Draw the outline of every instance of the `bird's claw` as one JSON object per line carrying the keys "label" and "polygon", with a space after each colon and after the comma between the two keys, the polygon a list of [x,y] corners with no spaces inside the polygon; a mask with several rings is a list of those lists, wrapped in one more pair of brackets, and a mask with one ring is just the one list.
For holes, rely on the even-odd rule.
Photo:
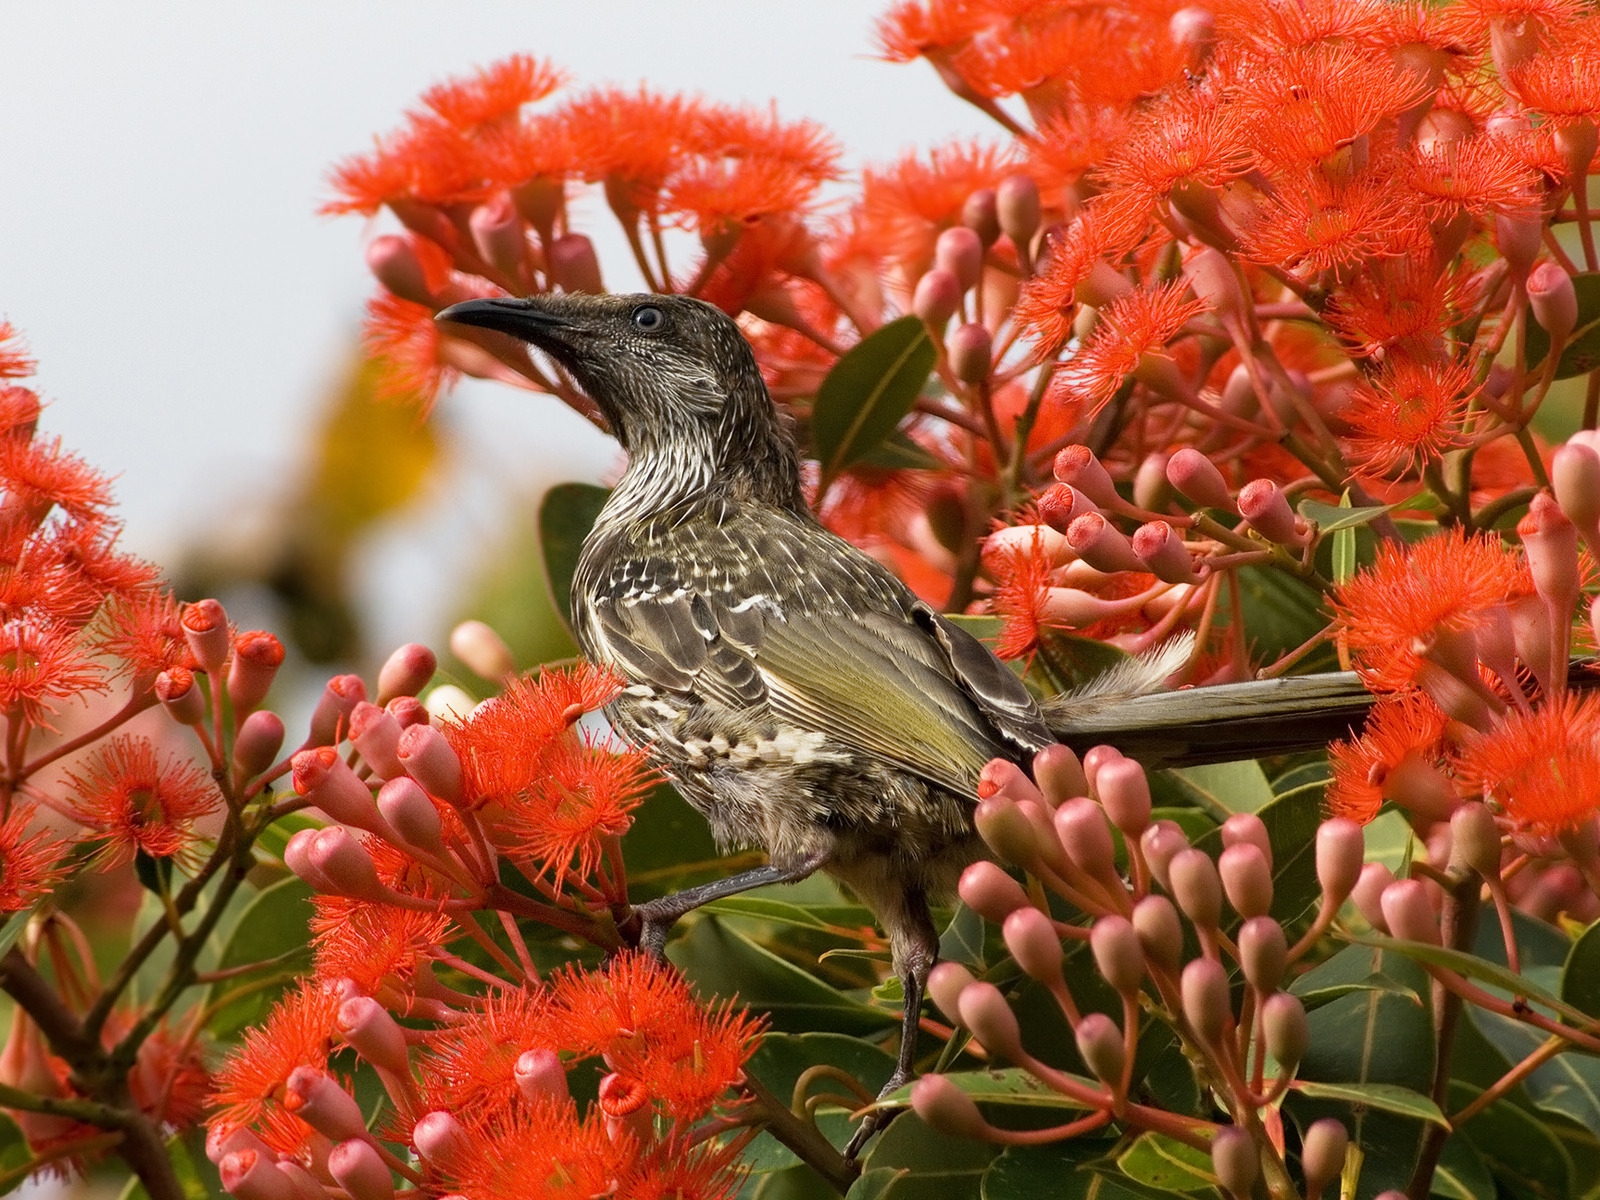
{"label": "bird's claw", "polygon": [[[873,1107],[864,1117],[843,1152],[843,1157],[848,1161],[854,1162],[871,1138],[890,1122],[900,1110]],[[879,1093],[877,1100],[881,1101],[902,1088],[911,1078],[910,1072],[903,1072],[897,1069],[892,1074]]]}

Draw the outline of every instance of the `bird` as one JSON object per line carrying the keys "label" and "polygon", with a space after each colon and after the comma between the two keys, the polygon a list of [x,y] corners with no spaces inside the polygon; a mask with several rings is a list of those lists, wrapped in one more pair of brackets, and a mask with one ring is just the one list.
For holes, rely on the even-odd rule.
{"label": "bird", "polygon": [[[806,503],[797,443],[769,395],[751,348],[734,319],[710,304],[683,295],[552,293],[466,300],[438,312],[437,319],[508,334],[544,352],[590,397],[627,454],[627,466],[584,543],[572,583],[573,630],[586,657],[615,669],[625,683],[606,715],[626,740],[645,748],[705,819],[722,848],[759,847],[768,863],[637,907],[639,947],[660,956],[671,924],[697,906],[750,889],[825,872],[852,890],[884,927],[905,1000],[899,1052],[883,1096],[912,1079],[920,1011],[939,942],[929,905],[951,894],[962,870],[986,854],[972,822],[981,770],[995,757],[1023,765],[1060,737],[1105,741],[1120,726],[1152,761],[1256,756],[1262,709],[1293,710],[1282,680],[1266,681],[1232,703],[1191,701],[1190,723],[1136,698],[1178,667],[1170,653],[1139,664],[1047,713],[1019,677],[976,638],[915,594],[885,566],[823,527]],[[1330,708],[1358,720],[1367,695],[1353,676],[1327,684],[1278,730],[1322,746]],[[882,1116],[869,1115],[846,1150],[853,1157]],[[1200,725],[1187,741],[1165,730]]]}

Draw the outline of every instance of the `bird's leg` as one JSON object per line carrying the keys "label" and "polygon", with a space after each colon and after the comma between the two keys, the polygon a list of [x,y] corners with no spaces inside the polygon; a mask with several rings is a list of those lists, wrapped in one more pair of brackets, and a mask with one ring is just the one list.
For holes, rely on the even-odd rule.
{"label": "bird's leg", "polygon": [[636,905],[624,929],[638,928],[638,947],[658,959],[663,958],[666,938],[671,926],[684,915],[703,904],[770,884],[798,882],[817,871],[828,860],[829,852],[824,849],[788,865],[771,864],[739,873],[724,879],[692,887]]}
{"label": "bird's leg", "polygon": [[[900,1044],[896,1067],[879,1093],[880,1100],[897,1091],[913,1078],[921,1012],[929,976],[937,958],[938,938],[925,897],[919,892],[908,892],[903,899],[904,908],[896,922],[885,917],[894,951],[895,966],[902,985],[904,1001]],[[845,1159],[854,1160],[871,1137],[896,1114],[893,1110],[875,1109],[865,1117],[844,1151]]]}

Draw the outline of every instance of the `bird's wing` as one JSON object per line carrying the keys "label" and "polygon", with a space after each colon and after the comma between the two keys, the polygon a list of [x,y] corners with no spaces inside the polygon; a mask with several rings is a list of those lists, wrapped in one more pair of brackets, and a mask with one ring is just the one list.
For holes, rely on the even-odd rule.
{"label": "bird's wing", "polygon": [[670,529],[659,532],[649,551],[603,584],[592,609],[607,650],[630,677],[659,688],[744,712],[760,713],[881,758],[958,793],[971,794],[985,761],[1049,742],[1039,711],[1021,683],[974,638],[916,599],[882,567],[815,526],[793,520],[778,528],[697,530],[694,545],[677,545]]}

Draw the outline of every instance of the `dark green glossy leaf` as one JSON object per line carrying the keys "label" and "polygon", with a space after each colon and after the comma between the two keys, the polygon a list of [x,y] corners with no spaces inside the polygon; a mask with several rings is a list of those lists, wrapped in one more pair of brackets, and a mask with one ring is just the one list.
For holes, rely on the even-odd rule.
{"label": "dark green glossy leaf", "polygon": [[754,1179],[754,1187],[743,1194],[750,1200],[836,1200],[839,1194],[817,1171],[801,1163],[783,1170],[768,1172]]}
{"label": "dark green glossy leaf", "polygon": [[1382,948],[1418,961],[1444,967],[1471,978],[1491,984],[1511,995],[1518,995],[1580,1022],[1586,1019],[1583,1014],[1544,989],[1534,984],[1527,976],[1514,973],[1506,967],[1477,956],[1440,946],[1373,935],[1347,936],[1351,942]]}
{"label": "dark green glossy leaf", "polygon": [[259,856],[263,853],[281,861],[288,840],[296,833],[303,829],[314,829],[322,827],[325,822],[302,812],[288,814],[277,819],[259,834],[254,844]]}
{"label": "dark green glossy leaf", "polygon": [[[745,1069],[785,1105],[792,1102],[797,1083],[805,1072],[821,1067],[845,1072],[870,1095],[876,1095],[893,1071],[894,1059],[879,1048],[857,1038],[827,1033],[789,1034],[766,1034]],[[740,1159],[752,1171],[788,1170],[799,1162],[795,1154],[766,1132],[758,1136]],[[817,1126],[834,1145],[845,1145],[854,1130],[849,1108],[823,1103],[816,1112]],[[841,1081],[820,1073],[809,1081],[805,1096],[836,1095],[849,1098],[852,1106],[860,1103]]]}
{"label": "dark green glossy leaf", "polygon": [[[943,1078],[980,1104],[994,1103],[1008,1106],[1063,1110],[1063,1115],[1058,1119],[1063,1123],[1072,1119],[1066,1110],[1085,1112],[1085,1105],[1049,1088],[1032,1075],[1018,1067],[1003,1069],[944,1073]],[[886,1106],[904,1106],[909,1104],[911,1085],[907,1085],[885,1099]],[[1073,1079],[1089,1088],[1098,1088],[1098,1082],[1076,1074]]]}
{"label": "dark green glossy leaf", "polygon": [[[1504,1191],[1521,1200],[1562,1200],[1574,1194],[1571,1156],[1546,1124],[1505,1097],[1490,1104],[1464,1124],[1457,1135],[1466,1137]],[[1454,1080],[1449,1087],[1449,1102],[1453,1111],[1461,1109],[1480,1094],[1480,1090]]]}
{"label": "dark green glossy leaf", "polygon": [[636,903],[698,883],[729,876],[756,862],[731,863],[717,848],[704,818],[692,808],[669,783],[656,786],[642,805],[634,811],[633,822],[621,840],[628,873],[630,899]]}
{"label": "dark green glossy leaf", "polygon": [[1393,506],[1384,505],[1360,507],[1345,505],[1335,506],[1307,498],[1296,507],[1299,514],[1309,521],[1315,522],[1324,534],[1363,526],[1391,511]]}
{"label": "dark green glossy leaf", "polygon": [[[1584,272],[1571,276],[1578,303],[1577,322],[1561,354],[1555,374],[1555,379],[1563,379],[1586,373],[1600,366],[1600,273]],[[1535,319],[1526,322],[1526,350],[1529,370],[1533,371],[1543,362],[1550,349],[1549,335]]]}
{"label": "dark green glossy leaf", "polygon": [[1109,1143],[1085,1136],[1040,1146],[1012,1146],[991,1163],[982,1180],[982,1200],[1104,1200],[1158,1200],[1175,1194],[1128,1179],[1102,1158]]}
{"label": "dark green glossy leaf", "polygon": [[608,489],[589,484],[565,483],[551,488],[546,492],[539,509],[539,534],[552,600],[567,626],[571,628],[571,585],[582,546],[609,494]]}
{"label": "dark green glossy leaf", "polygon": [[1150,1188],[1172,1192],[1192,1193],[1215,1187],[1217,1183],[1209,1154],[1159,1134],[1147,1133],[1140,1136],[1116,1157],[1117,1164],[1127,1177]]}
{"label": "dark green glossy leaf", "polygon": [[898,1015],[862,1004],[788,962],[711,916],[696,922],[688,935],[669,944],[668,957],[703,995],[737,996],[751,1011],[769,1014],[774,1029],[789,1032],[823,1031],[859,1035],[879,1033],[899,1025]]}
{"label": "dark green glossy leaf", "polygon": [[135,875],[141,885],[148,891],[160,897],[169,894],[173,873],[173,863],[171,858],[152,856],[140,850],[135,852],[134,863]]}
{"label": "dark green glossy leaf", "polygon": [[[1302,645],[1325,626],[1321,613],[1323,598],[1314,588],[1273,568],[1251,566],[1237,571],[1243,615],[1243,628],[1258,661],[1269,662]],[[1308,670],[1317,660],[1307,659],[1304,665]]]}
{"label": "dark green glossy leaf", "polygon": [[1465,1135],[1456,1134],[1447,1140],[1434,1174],[1431,1187],[1431,1195],[1449,1200],[1495,1200],[1496,1191],[1492,1175]]}
{"label": "dark green glossy leaf", "polygon": [[[1600,1129],[1600,1060],[1573,1052],[1565,1052],[1556,1055],[1523,1078],[1522,1086],[1531,1104],[1541,1111],[1560,1114],[1589,1129]],[[1468,1015],[1478,1031],[1499,1054],[1507,1069],[1521,1062],[1543,1046],[1551,1036],[1520,1021],[1468,1005]]]}
{"label": "dark green glossy leaf", "polygon": [[1298,1093],[1312,1100],[1334,1100],[1432,1123],[1449,1128],[1447,1117],[1429,1097],[1410,1089],[1387,1084],[1298,1082],[1291,1086]]}
{"label": "dark green glossy leaf", "polygon": [[940,960],[956,962],[966,965],[981,975],[986,968],[985,945],[987,926],[982,916],[965,904],[958,902],[948,925],[941,936],[938,955]]}
{"label": "dark green glossy leaf", "polygon": [[941,460],[900,430],[896,429],[879,445],[863,454],[858,461],[862,465],[888,469],[938,470],[944,465]]}
{"label": "dark green glossy leaf", "polygon": [[1600,1017],[1600,920],[1588,927],[1572,946],[1565,963],[1560,987],[1562,999],[1592,1017]]}
{"label": "dark green glossy leaf", "polygon": [[6,1194],[22,1184],[30,1175],[33,1158],[21,1130],[9,1116],[0,1113],[0,1195]]}
{"label": "dark green glossy leaf", "polygon": [[908,315],[880,327],[840,357],[821,384],[813,408],[811,426],[814,453],[822,468],[823,480],[827,481],[883,443],[911,410],[934,368],[937,354],[927,329],[919,317]]}
{"label": "dark green glossy leaf", "polygon": [[[697,911],[715,915],[741,917],[821,931],[832,931],[835,927],[811,907],[794,904],[766,896],[745,894],[729,897],[704,904]],[[871,918],[863,908],[864,920],[870,922]]]}
{"label": "dark green glossy leaf", "polygon": [[1341,997],[1355,992],[1376,991],[1394,993],[1420,1006],[1423,1001],[1417,992],[1380,973],[1371,973],[1357,981],[1334,983],[1311,989],[1302,989],[1301,981],[1297,980],[1291,989],[1302,1001],[1308,1011],[1312,1010]]}
{"label": "dark green glossy leaf", "polygon": [[4,954],[18,941],[25,929],[33,911],[29,909],[16,912],[7,917],[4,924],[0,924],[0,955]]}
{"label": "dark green glossy leaf", "polygon": [[894,1181],[909,1173],[908,1168],[880,1168],[873,1170],[865,1170],[851,1186],[846,1195],[846,1200],[879,1200]]}
{"label": "dark green glossy leaf", "polygon": [[999,1147],[980,1142],[952,1137],[929,1128],[914,1112],[903,1112],[875,1140],[863,1165],[866,1170],[907,1168],[908,1173],[896,1177],[881,1194],[881,1200],[979,1200],[981,1181],[991,1161],[998,1155]]}
{"label": "dark green glossy leaf", "polygon": [[1257,812],[1273,800],[1273,790],[1259,764],[1251,759],[1236,762],[1211,764],[1177,769],[1173,771],[1192,792],[1203,798],[1200,805],[1209,812],[1229,814],[1244,812]]}
{"label": "dark green glossy leaf", "polygon": [[211,986],[207,1002],[216,1006],[206,1027],[213,1037],[227,1041],[263,1019],[295,973],[309,969],[311,958],[308,926],[313,912],[309,886],[293,875],[261,891],[248,903],[224,944],[216,966],[218,970],[229,970],[261,962],[261,971],[219,980]]}
{"label": "dark green glossy leaf", "polygon": [[1358,541],[1355,528],[1344,528],[1334,532],[1330,546],[1332,581],[1336,584],[1345,584],[1355,576],[1358,563]]}

